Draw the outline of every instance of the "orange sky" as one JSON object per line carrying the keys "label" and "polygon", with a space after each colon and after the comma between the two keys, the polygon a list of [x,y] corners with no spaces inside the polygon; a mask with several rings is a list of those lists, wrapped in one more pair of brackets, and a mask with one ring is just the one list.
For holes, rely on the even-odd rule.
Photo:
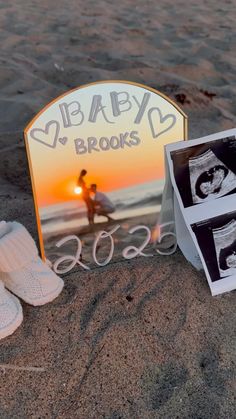
{"label": "orange sky", "polygon": [[[147,115],[144,114],[141,123],[134,125],[133,121],[137,113],[137,105],[131,99],[132,107],[128,112],[123,112],[118,118],[114,119],[115,124],[108,124],[100,113],[95,124],[87,121],[86,108],[89,113],[89,98],[93,93],[94,85],[89,96],[85,89],[77,90],[68,101],[79,100],[84,106],[84,123],[79,126],[64,128],[61,119],[58,104],[65,101],[64,97],[49,108],[36,119],[33,126],[29,129],[28,139],[37,199],[39,207],[50,205],[79,198],[74,191],[79,173],[82,169],[86,169],[88,173],[85,178],[86,184],[97,183],[99,190],[108,191],[152,180],[164,178],[163,148],[165,143],[183,139],[183,118],[173,106],[155,94],[152,94],[149,106],[159,106],[163,111],[163,115],[173,112],[177,118],[176,126],[156,139],[153,139]],[[111,150],[81,154],[76,154],[74,139],[81,138],[87,143],[87,138],[91,136],[96,138],[117,136],[121,133],[134,131],[138,131],[138,136],[141,141],[139,145],[125,146],[116,150]],[[65,146],[58,141],[56,148],[50,148],[36,141],[29,136],[31,128],[43,128],[49,120],[60,120],[60,137],[67,136],[68,140]],[[131,85],[125,88],[130,90],[130,99],[134,93],[140,104],[145,90]],[[107,115],[112,121],[112,116],[109,112],[109,91],[110,87],[107,83],[103,89]],[[161,126],[158,118],[154,115],[153,123],[157,129],[164,129],[167,125]],[[40,132],[39,138],[47,141],[47,136]],[[49,134],[54,137],[53,129]]]}

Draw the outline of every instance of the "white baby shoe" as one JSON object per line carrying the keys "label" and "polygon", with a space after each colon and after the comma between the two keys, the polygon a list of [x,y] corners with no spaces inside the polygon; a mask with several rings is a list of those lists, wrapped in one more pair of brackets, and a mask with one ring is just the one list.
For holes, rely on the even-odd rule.
{"label": "white baby shoe", "polygon": [[61,293],[64,283],[39,257],[37,248],[33,239],[24,226],[17,222],[0,222],[0,278],[4,283],[6,287],[16,295],[26,302],[34,306],[43,305],[55,299]]}
{"label": "white baby shoe", "polygon": [[17,297],[16,297],[6,290],[2,281],[0,281],[0,340],[10,335],[19,327],[22,322],[23,318],[22,308],[20,302]]}

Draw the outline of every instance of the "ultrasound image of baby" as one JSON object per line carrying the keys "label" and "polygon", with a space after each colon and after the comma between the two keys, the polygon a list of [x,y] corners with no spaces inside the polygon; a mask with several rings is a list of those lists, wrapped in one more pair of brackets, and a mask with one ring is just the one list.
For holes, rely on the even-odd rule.
{"label": "ultrasound image of baby", "polygon": [[219,193],[222,187],[222,183],[230,171],[225,167],[221,165],[218,165],[203,173],[198,177],[195,187],[195,192],[198,197],[202,199],[208,198],[207,197],[211,194],[215,194]]}
{"label": "ultrasound image of baby", "polygon": [[236,272],[236,239],[231,245],[226,248],[220,250],[219,259],[220,268],[225,271],[229,269],[235,269],[235,274]]}
{"label": "ultrasound image of baby", "polygon": [[210,149],[204,153],[198,156],[189,159],[189,166],[191,190],[193,203],[196,204],[201,203],[221,197],[233,191],[236,187],[236,175],[224,165]]}
{"label": "ultrasound image of baby", "polygon": [[225,225],[221,227],[212,230],[217,258],[218,266],[221,278],[227,276],[236,274],[236,221],[233,219]]}

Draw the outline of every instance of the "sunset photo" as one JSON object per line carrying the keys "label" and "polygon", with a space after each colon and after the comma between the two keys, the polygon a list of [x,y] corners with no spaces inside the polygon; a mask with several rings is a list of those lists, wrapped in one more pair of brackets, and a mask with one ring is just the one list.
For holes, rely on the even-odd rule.
{"label": "sunset photo", "polygon": [[[53,262],[64,253],[73,254],[73,241],[58,249],[56,244],[60,239],[69,235],[76,235],[83,243],[83,259],[91,263],[93,241],[100,230],[110,231],[116,224],[121,226],[114,235],[115,245],[114,259],[122,254],[124,247],[130,243],[138,246],[145,237],[145,232],[136,233],[132,238],[128,231],[134,226],[145,225],[152,231],[156,226],[160,210],[164,183],[164,145],[178,138],[184,139],[184,117],[173,105],[153,91],[134,84],[113,82],[88,86],[70,93],[65,97],[60,98],[39,115],[33,125],[28,128],[28,143],[31,159],[34,185],[35,199],[37,205],[44,249],[45,257]],[[109,241],[104,240],[100,252],[102,259],[106,256]],[[119,99],[114,110],[114,97]],[[96,99],[100,99],[96,109]]]}

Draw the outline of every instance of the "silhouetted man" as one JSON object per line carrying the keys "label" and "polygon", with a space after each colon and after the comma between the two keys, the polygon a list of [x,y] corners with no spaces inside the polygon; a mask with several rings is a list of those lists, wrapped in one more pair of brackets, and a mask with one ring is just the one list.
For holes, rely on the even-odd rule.
{"label": "silhouetted man", "polygon": [[104,193],[97,191],[97,186],[96,184],[92,184],[90,188],[90,192],[94,193],[93,206],[94,204],[94,210],[97,215],[106,216],[109,221],[113,219],[107,214],[111,214],[115,211],[115,207],[114,205]]}

